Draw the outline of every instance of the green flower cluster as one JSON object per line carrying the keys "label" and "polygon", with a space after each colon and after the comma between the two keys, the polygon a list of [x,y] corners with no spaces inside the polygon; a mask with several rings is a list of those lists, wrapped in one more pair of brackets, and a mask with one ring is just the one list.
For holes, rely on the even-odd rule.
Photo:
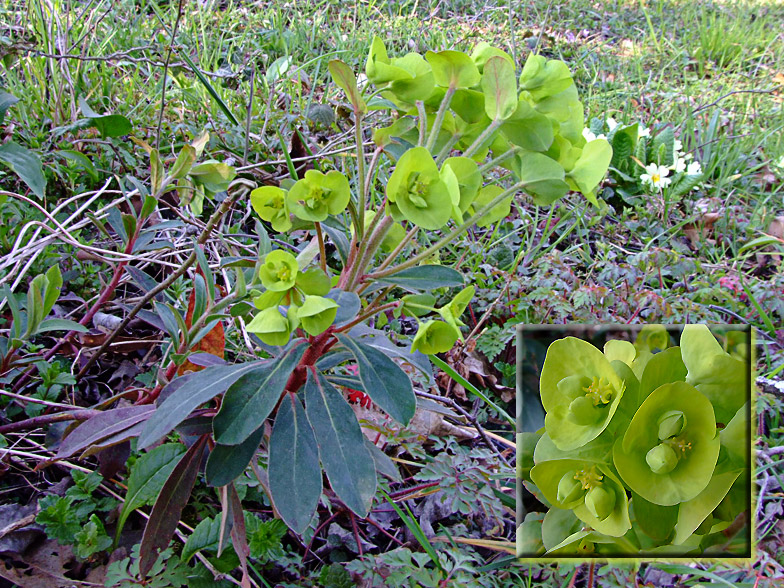
{"label": "green flower cluster", "polygon": [[[750,542],[742,537],[729,547],[724,532],[749,505],[749,465],[748,362],[725,351],[705,325],[686,325],[678,347],[671,347],[668,334],[663,327],[645,327],[635,343],[611,339],[602,352],[589,343],[570,336],[550,344],[540,377],[540,397],[546,413],[543,431],[518,435],[521,444],[535,445],[533,452],[521,450],[518,471],[531,483],[528,487],[545,505],[552,506],[538,526],[524,524],[519,532],[529,536],[517,539],[549,555],[634,554],[663,554],[742,553],[750,549]],[[531,533],[541,533],[532,540]]]}
{"label": "green flower cluster", "polygon": [[[259,268],[259,279],[267,291],[253,298],[253,303],[260,311],[246,326],[248,331],[256,334],[265,343],[272,345],[284,345],[288,342],[292,332],[299,327],[312,336],[320,335],[335,321],[338,305],[335,301],[324,296],[330,291],[331,281],[324,271],[317,267],[313,267],[304,272],[300,270],[297,260],[292,254],[282,250],[274,250],[266,255]],[[289,306],[285,315],[279,310],[281,305]]]}

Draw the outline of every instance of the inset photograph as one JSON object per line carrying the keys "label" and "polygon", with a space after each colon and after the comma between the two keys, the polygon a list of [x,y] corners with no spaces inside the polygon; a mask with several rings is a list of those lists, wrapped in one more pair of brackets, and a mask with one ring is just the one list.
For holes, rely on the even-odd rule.
{"label": "inset photograph", "polygon": [[640,327],[579,325],[572,327],[521,326],[518,330],[517,556],[521,558],[676,558],[683,557],[748,558],[752,557],[751,514],[752,333],[749,327],[692,325],[678,326],[649,325]]}

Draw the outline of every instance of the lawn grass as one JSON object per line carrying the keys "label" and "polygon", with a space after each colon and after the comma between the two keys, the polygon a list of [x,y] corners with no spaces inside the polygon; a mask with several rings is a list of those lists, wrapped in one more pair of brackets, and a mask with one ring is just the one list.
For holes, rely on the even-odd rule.
{"label": "lawn grass", "polygon": [[[669,126],[706,172],[702,188],[663,208],[653,197],[639,206],[598,210],[573,195],[546,211],[518,201],[511,216],[488,231],[470,231],[442,255],[471,277],[478,290],[468,326],[478,347],[508,380],[502,364],[515,356],[509,343],[514,324],[581,322],[748,322],[767,334],[760,352],[761,375],[776,376],[784,365],[784,273],[780,264],[782,243],[765,250],[743,247],[756,238],[774,232],[776,218],[784,215],[784,39],[784,4],[778,1],[743,2],[667,1],[479,2],[475,0],[368,0],[351,4],[331,0],[286,2],[208,1],[201,7],[187,1],[178,21],[178,2],[150,0],[91,2],[29,0],[5,2],[0,8],[0,20],[10,26],[0,32],[0,87],[21,100],[5,114],[5,134],[41,155],[49,180],[46,209],[78,193],[96,189],[113,175],[149,181],[146,153],[124,138],[106,139],[72,126],[80,117],[80,97],[96,112],[123,115],[132,121],[134,137],[160,147],[162,159],[173,162],[180,148],[207,129],[211,133],[210,156],[239,167],[248,180],[260,183],[286,177],[290,138],[299,130],[311,150],[337,150],[352,145],[351,122],[341,116],[345,98],[329,77],[327,60],[339,58],[361,73],[373,35],[385,38],[390,54],[441,49],[469,50],[481,40],[506,48],[520,65],[531,51],[565,61],[573,72],[588,120],[612,117],[621,124],[639,122],[654,129]],[[101,291],[93,262],[73,259],[75,248],[54,243],[27,265],[0,277],[1,282],[21,284],[62,258],[86,300]],[[32,207],[9,201],[1,209],[0,245],[5,256],[16,237],[15,226],[44,217]],[[766,539],[759,588],[775,584],[764,575],[782,571],[781,531],[771,530]],[[568,583],[573,566],[508,572],[548,586]],[[765,443],[780,444],[779,399],[765,394],[764,419],[773,419]],[[338,112],[334,127],[309,119],[315,105],[328,105]],[[11,192],[25,189],[13,173],[0,166],[0,187]],[[607,585],[624,585],[627,575],[608,569],[598,572]],[[491,563],[489,552],[464,551],[479,565]],[[74,234],[88,243],[103,238],[88,227]],[[462,549],[455,542],[441,551],[455,559]],[[164,63],[169,61],[162,107]],[[416,567],[410,558],[395,565]],[[75,150],[90,162],[67,155]],[[741,585],[755,585],[750,574]],[[189,59],[203,75],[194,75]]]}

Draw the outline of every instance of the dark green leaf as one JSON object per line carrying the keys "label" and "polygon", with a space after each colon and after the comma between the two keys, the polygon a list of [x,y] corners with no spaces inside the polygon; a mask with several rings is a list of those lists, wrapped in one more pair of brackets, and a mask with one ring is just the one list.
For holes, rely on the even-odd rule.
{"label": "dark green leaf", "polygon": [[392,275],[376,279],[377,282],[394,285],[410,291],[431,290],[442,287],[459,287],[464,285],[464,277],[460,272],[450,267],[438,265],[422,265],[416,267],[405,269]]}
{"label": "dark green leaf", "polygon": [[8,142],[0,146],[0,161],[8,166],[23,180],[36,196],[43,199],[45,197],[46,179],[43,174],[40,158],[33,152],[13,142]]}
{"label": "dark green leaf", "polygon": [[[138,441],[138,448],[143,449],[152,445],[167,434],[188,417],[192,410],[222,393],[243,375],[259,368],[261,362],[251,362],[246,364],[226,366],[217,366],[198,372],[186,375],[176,379],[164,388],[161,394],[165,397],[150,418]],[[167,387],[175,391],[167,395]]]}
{"label": "dark green leaf", "polygon": [[413,416],[416,408],[416,399],[410,379],[406,373],[393,361],[382,352],[351,337],[344,335],[338,335],[339,342],[352,353],[357,360],[359,377],[362,382],[362,389],[373,401],[393,418],[403,424],[407,424]]}
{"label": "dark green leaf", "polygon": [[271,497],[281,517],[293,531],[301,535],[308,526],[318,504],[322,489],[322,477],[318,456],[318,448],[314,433],[299,399],[296,395],[289,395],[283,400],[277,414],[270,440],[268,473]]}
{"label": "dark green leaf", "polygon": [[347,292],[336,288],[329,292],[325,297],[335,301],[338,305],[337,315],[334,321],[334,326],[340,326],[349,322],[356,317],[361,307],[361,303],[357,294],[353,292]]}
{"label": "dark green leaf", "polygon": [[227,445],[236,445],[246,440],[264,421],[278,402],[290,375],[302,357],[307,346],[302,343],[294,346],[274,360],[245,374],[234,382],[227,390],[220,410],[216,416],[213,425],[216,442]]}
{"label": "dark green leaf", "polygon": [[189,498],[198,473],[203,452],[206,445],[207,436],[202,436],[191,446],[174,468],[164,484],[152,510],[143,535],[140,548],[139,569],[141,574],[146,576],[153,566],[161,551],[167,547],[175,531],[183,509]]}
{"label": "dark green leaf", "polygon": [[239,445],[230,445],[216,444],[209,456],[206,466],[206,478],[208,485],[216,487],[225,485],[233,481],[245,471],[259,446],[264,433],[264,428],[263,424]]}
{"label": "dark green leaf", "polygon": [[0,124],[4,123],[4,117],[6,112],[10,107],[19,102],[19,98],[16,97],[4,91],[0,91]]}
{"label": "dark green leaf", "polygon": [[182,562],[187,564],[196,552],[203,550],[216,553],[218,546],[221,523],[220,516],[210,518],[204,519],[196,526],[184,545],[180,558]]}
{"label": "dark green leaf", "polygon": [[332,488],[340,499],[358,516],[365,517],[369,511],[375,492],[377,483],[373,459],[364,442],[364,436],[354,413],[350,406],[340,393],[321,375],[309,372],[305,390],[305,397],[307,417],[316,435],[321,461]]}
{"label": "dark green leaf", "polygon": [[183,445],[171,443],[159,446],[139,457],[132,468],[127,482],[128,486],[124,503],[117,523],[116,540],[119,541],[120,534],[125,522],[130,514],[136,509],[153,502],[158,495],[171,472],[183,454]]}
{"label": "dark green leaf", "polygon": [[66,319],[48,319],[39,324],[36,330],[36,334],[52,331],[74,331],[84,333],[88,332],[90,330],[77,322]]}
{"label": "dark green leaf", "polygon": [[366,437],[365,438],[365,444],[370,452],[375,464],[375,468],[377,472],[386,476],[394,482],[403,482],[396,465],[392,460],[392,459]]}
{"label": "dark green leaf", "polygon": [[104,115],[100,115],[93,111],[86,102],[82,96],[78,100],[82,114],[88,118],[91,126],[95,127],[104,138],[109,137],[119,137],[131,133],[132,127],[130,120],[123,116],[114,114]]}

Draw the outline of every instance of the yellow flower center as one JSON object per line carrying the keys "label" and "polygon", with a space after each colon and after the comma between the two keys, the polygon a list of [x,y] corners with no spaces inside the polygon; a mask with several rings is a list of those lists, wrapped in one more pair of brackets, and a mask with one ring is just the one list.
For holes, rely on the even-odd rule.
{"label": "yellow flower center", "polygon": [[284,265],[278,267],[276,273],[278,280],[285,282],[289,281],[291,276],[291,271],[289,267]]}
{"label": "yellow flower center", "polygon": [[692,444],[690,441],[686,441],[683,437],[673,437],[662,442],[670,446],[678,455],[679,458],[683,458],[688,452],[692,450]]}
{"label": "yellow flower center", "polygon": [[592,402],[594,406],[609,404],[612,400],[614,390],[607,379],[603,378],[594,377],[591,384],[583,389],[586,393],[586,395]]}
{"label": "yellow flower center", "polygon": [[584,468],[577,470],[573,478],[582,484],[582,488],[587,490],[593,487],[601,485],[603,477],[602,475],[598,473],[595,466],[591,466],[590,468]]}
{"label": "yellow flower center", "polygon": [[651,177],[653,183],[659,183],[661,178],[662,177],[658,174],[653,174]]}

